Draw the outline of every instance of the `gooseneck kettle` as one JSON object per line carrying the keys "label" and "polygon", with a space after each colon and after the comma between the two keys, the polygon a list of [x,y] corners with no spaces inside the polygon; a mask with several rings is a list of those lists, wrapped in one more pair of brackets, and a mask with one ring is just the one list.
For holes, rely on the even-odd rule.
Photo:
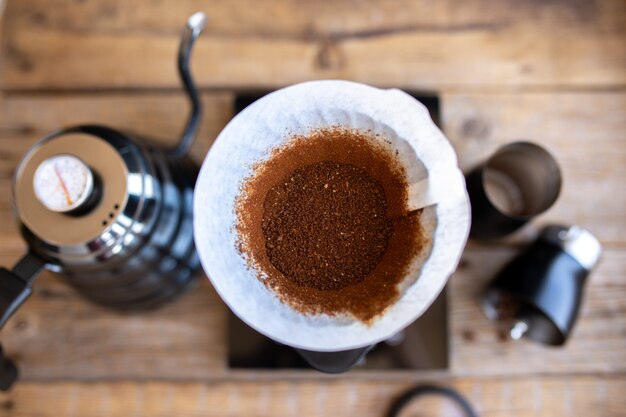
{"label": "gooseneck kettle", "polygon": [[180,44],[178,56],[178,70],[191,104],[191,111],[179,143],[171,149],[151,145],[148,141],[104,126],[84,125],[60,129],[44,137],[29,150],[15,171],[13,182],[13,200],[15,220],[28,246],[27,252],[11,270],[0,268],[0,328],[32,293],[33,283],[43,268],[56,272],[88,299],[105,306],[127,310],[152,308],[175,298],[193,286],[201,268],[194,244],[192,220],[193,190],[198,169],[186,154],[195,137],[201,116],[201,103],[189,69],[190,52],[207,19],[203,13],[195,13],[187,22]]}

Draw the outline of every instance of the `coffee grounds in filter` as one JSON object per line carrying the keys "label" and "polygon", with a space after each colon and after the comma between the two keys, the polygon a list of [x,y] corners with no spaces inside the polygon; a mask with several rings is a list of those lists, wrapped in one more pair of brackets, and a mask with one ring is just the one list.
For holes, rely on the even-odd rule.
{"label": "coffee grounds in filter", "polygon": [[322,161],[296,170],[269,191],[265,199],[262,227],[266,242],[267,254],[271,263],[289,279],[300,285],[311,287],[321,290],[334,290],[362,282],[380,261],[387,247],[392,230],[391,220],[386,216],[387,204],[382,186],[363,170],[353,165]]}
{"label": "coffee grounds in filter", "polygon": [[262,282],[276,294],[282,302],[303,313],[347,314],[364,322],[370,321],[395,302],[400,295],[398,286],[406,277],[410,263],[425,246],[426,240],[420,224],[421,211],[407,212],[407,182],[405,172],[384,139],[367,133],[337,127],[317,130],[306,136],[294,136],[283,145],[272,151],[268,159],[256,165],[251,176],[245,180],[236,205],[239,249]]}

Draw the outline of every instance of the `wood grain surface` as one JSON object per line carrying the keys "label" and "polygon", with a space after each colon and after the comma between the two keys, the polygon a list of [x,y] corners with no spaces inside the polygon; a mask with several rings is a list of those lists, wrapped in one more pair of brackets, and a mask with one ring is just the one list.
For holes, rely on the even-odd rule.
{"label": "wood grain surface", "polygon": [[268,0],[260,2],[251,0],[211,1],[185,0],[132,2],[111,0],[87,1],[41,0],[21,0],[8,2],[1,76],[3,89],[87,89],[169,87],[178,87],[173,59],[181,27],[187,16],[198,10],[205,10],[211,19],[205,35],[199,43],[194,67],[201,85],[211,87],[280,86],[299,81],[320,78],[346,78],[374,84],[443,90],[456,89],[542,88],[557,89],[565,87],[592,88],[623,87],[626,83],[626,4],[620,0],[596,1],[452,1],[411,1],[379,0],[357,1]]}
{"label": "wood grain surface", "polygon": [[[281,86],[308,79],[343,78],[384,86],[409,88],[440,94],[442,127],[457,151],[462,169],[468,170],[504,143],[524,139],[543,144],[560,162],[564,179],[560,200],[531,226],[499,244],[470,243],[449,286],[451,368],[445,372],[357,371],[332,377],[312,371],[251,372],[229,370],[226,365],[226,308],[205,277],[196,290],[162,309],[142,314],[120,314],[89,304],[59,278],[45,272],[31,298],[2,331],[2,344],[21,369],[22,380],[11,393],[0,393],[0,416],[20,417],[95,416],[381,416],[406,388],[425,381],[458,388],[484,416],[623,416],[626,409],[626,274],[626,4],[623,0],[571,1],[524,1],[340,0],[329,2],[306,0],[225,1],[9,0],[0,29],[0,265],[12,265],[25,248],[11,219],[11,175],[21,157],[34,142],[53,129],[80,123],[100,123],[171,145],[179,136],[188,106],[179,88],[174,59],[181,27],[189,13],[204,9],[211,20],[199,43],[192,67],[203,89],[205,114],[193,155],[200,162],[231,115],[235,92]],[[478,303],[481,289],[547,222],[580,224],[592,230],[606,248],[600,265],[589,280],[576,329],[565,348],[547,348],[528,341],[510,342],[496,325],[485,318]],[[446,402],[430,399],[421,401],[410,416],[457,416]]]}
{"label": "wood grain surface", "polygon": [[541,144],[556,158],[562,170],[563,184],[559,199],[553,207],[537,219],[539,225],[551,222],[580,224],[589,229],[605,244],[621,246],[626,242],[626,185],[623,181],[626,177],[626,94],[618,92],[578,93],[562,93],[557,94],[541,93],[496,94],[444,94],[442,98],[442,117],[445,132],[457,151],[461,167],[467,171],[488,157],[500,146],[513,141],[528,140]]}
{"label": "wood grain surface", "polygon": [[[202,280],[199,287],[179,301],[156,311],[139,314],[119,314],[88,303],[61,281],[48,274],[39,281],[32,297],[3,330],[2,339],[8,353],[17,360],[25,380],[44,381],[50,379],[95,380],[128,379],[185,380],[214,380],[232,373],[226,369],[226,309],[206,278]],[[506,339],[496,326],[485,317],[481,310],[478,299],[480,291],[497,270],[517,252],[510,248],[467,249],[459,269],[451,280],[450,302],[451,312],[450,319],[451,375],[468,377],[561,374],[565,376],[584,373],[600,373],[621,375],[626,373],[626,318],[623,301],[626,297],[626,285],[622,278],[626,272],[626,254],[619,250],[610,250],[588,285],[580,318],[572,338],[564,348],[551,348],[524,341],[515,343]],[[315,379],[320,375],[310,370],[282,374]],[[379,372],[356,370],[347,375],[376,376]],[[1,264],[6,264],[10,255],[0,257]],[[405,371],[394,371],[387,374],[406,375]]]}
{"label": "wood grain surface", "polygon": [[[174,416],[231,417],[235,416],[258,417],[264,416],[279,417],[350,416],[375,417],[384,416],[390,405],[390,399],[394,399],[416,382],[412,379],[355,381],[325,377],[324,381],[263,381],[229,380],[211,383],[113,382],[81,383],[70,382],[24,383],[11,399],[0,400],[0,417],[56,417],[60,415],[85,417],[116,416],[136,416],[169,417]],[[586,416],[622,416],[626,403],[623,393],[626,378],[609,376],[577,376],[566,380],[552,377],[519,378],[453,379],[445,381],[470,399],[481,417],[556,417],[577,415]],[[460,416],[458,410],[447,401],[435,398],[416,400],[411,416]]]}

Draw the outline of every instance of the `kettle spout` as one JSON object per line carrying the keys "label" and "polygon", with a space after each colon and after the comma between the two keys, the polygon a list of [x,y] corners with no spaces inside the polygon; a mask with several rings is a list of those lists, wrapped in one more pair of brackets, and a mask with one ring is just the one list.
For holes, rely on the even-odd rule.
{"label": "kettle spout", "polygon": [[177,146],[170,151],[171,155],[179,157],[186,154],[194,140],[199,126],[202,110],[202,105],[197,88],[190,73],[190,59],[193,46],[195,41],[204,28],[208,19],[206,15],[202,12],[197,12],[188,18],[181,40],[178,53],[178,67],[179,75],[189,99],[191,109],[180,140]]}

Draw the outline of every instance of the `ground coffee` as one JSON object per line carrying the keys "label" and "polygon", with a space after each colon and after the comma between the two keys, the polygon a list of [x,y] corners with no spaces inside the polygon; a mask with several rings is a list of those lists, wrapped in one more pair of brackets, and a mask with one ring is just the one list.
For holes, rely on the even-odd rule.
{"label": "ground coffee", "polygon": [[386,215],[387,205],[383,187],[362,169],[353,165],[323,161],[298,169],[269,191],[265,200],[262,226],[266,241],[267,254],[271,263],[288,278],[301,285],[323,290],[334,290],[362,282],[380,261],[387,247],[392,231],[392,222]]}
{"label": "ground coffee", "polygon": [[410,263],[428,242],[419,222],[421,211],[407,212],[407,182],[405,172],[385,139],[371,134],[337,127],[313,131],[308,136],[294,136],[282,146],[273,150],[267,159],[254,167],[252,175],[244,181],[236,206],[237,224],[240,251],[265,285],[277,294],[281,301],[304,313],[346,314],[368,323],[397,300],[400,293],[399,286],[407,276],[415,278],[419,271],[409,271]]}

